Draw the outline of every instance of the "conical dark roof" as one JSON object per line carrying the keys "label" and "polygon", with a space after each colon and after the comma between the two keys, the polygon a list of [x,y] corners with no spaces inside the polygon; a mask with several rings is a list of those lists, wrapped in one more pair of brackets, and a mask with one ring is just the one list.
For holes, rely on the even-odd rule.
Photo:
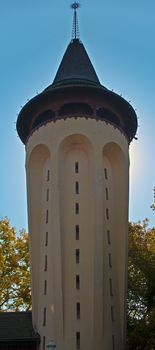
{"label": "conical dark roof", "polygon": [[61,85],[73,82],[75,82],[78,80],[87,81],[87,83],[100,85],[100,83],[96,73],[87,53],[85,49],[83,44],[78,40],[80,39],[73,39],[67,48],[55,77],[54,81],[52,85]]}
{"label": "conical dark roof", "polygon": [[59,67],[54,80],[52,84],[46,88],[43,92],[33,98],[24,106],[19,114],[17,122],[17,130],[20,137],[25,144],[32,132],[47,122],[55,121],[59,119],[74,118],[75,116],[82,117],[87,116],[87,117],[105,121],[119,128],[127,137],[129,142],[131,141],[135,134],[137,129],[137,118],[135,112],[130,104],[120,96],[101,85],[96,73],[83,44],[81,43],[79,39],[73,39],[68,46]]}

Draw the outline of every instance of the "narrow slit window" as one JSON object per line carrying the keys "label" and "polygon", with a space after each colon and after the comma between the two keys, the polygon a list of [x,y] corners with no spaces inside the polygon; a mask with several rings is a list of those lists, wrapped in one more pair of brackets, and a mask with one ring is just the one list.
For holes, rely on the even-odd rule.
{"label": "narrow slit window", "polygon": [[48,246],[48,232],[46,232],[45,241],[45,246]]}
{"label": "narrow slit window", "polygon": [[47,255],[45,255],[45,264],[44,271],[47,271]]}
{"label": "narrow slit window", "polygon": [[79,203],[75,203],[75,213],[78,214],[79,214]]}
{"label": "narrow slit window", "polygon": [[46,223],[48,223],[48,218],[49,214],[48,210],[46,210]]}
{"label": "narrow slit window", "polygon": [[75,164],[75,173],[79,173],[79,162],[76,161]]}
{"label": "narrow slit window", "polygon": [[76,275],[76,289],[79,290],[80,288],[80,276],[78,275]]}
{"label": "narrow slit window", "polygon": [[47,189],[46,196],[46,200],[48,203],[49,199],[49,189]]}
{"label": "narrow slit window", "polygon": [[108,179],[108,175],[107,168],[105,168],[104,171],[105,179],[107,180]]}
{"label": "narrow slit window", "polygon": [[109,255],[109,267],[112,268],[112,260],[110,252]]}
{"label": "narrow slit window", "polygon": [[42,350],[45,350],[45,336],[43,336],[42,345]]}
{"label": "narrow slit window", "polygon": [[80,348],[80,332],[76,332],[76,349],[79,350]]}
{"label": "narrow slit window", "polygon": [[112,305],[111,307],[111,319],[113,323],[114,321],[114,309]]}
{"label": "narrow slit window", "polygon": [[109,282],[110,292],[110,296],[113,296],[113,292],[112,279],[110,277]]}
{"label": "narrow slit window", "polygon": [[44,283],[44,295],[48,294],[47,293],[47,280],[45,280]]}
{"label": "narrow slit window", "polygon": [[78,194],[79,194],[79,182],[77,180],[75,183],[75,193]]}
{"label": "narrow slit window", "polygon": [[106,200],[109,200],[109,195],[108,188],[106,188]]}
{"label": "narrow slit window", "polygon": [[109,210],[110,209],[106,208],[106,219],[109,220]]}
{"label": "narrow slit window", "polygon": [[48,169],[47,174],[47,183],[50,179],[50,171]]}
{"label": "narrow slit window", "polygon": [[76,263],[79,264],[80,260],[80,250],[78,249],[76,249]]}
{"label": "narrow slit window", "polygon": [[110,246],[111,243],[110,230],[107,230],[107,237],[108,243]]}
{"label": "narrow slit window", "polygon": [[112,344],[113,348],[111,349],[115,350],[115,337],[116,336],[112,335]]}
{"label": "narrow slit window", "polygon": [[80,304],[78,301],[76,304],[76,313],[77,319],[80,319],[80,315],[81,317],[80,312]]}
{"label": "narrow slit window", "polygon": [[46,308],[44,308],[43,313],[43,326],[46,326]]}
{"label": "narrow slit window", "polygon": [[76,240],[79,240],[79,232],[80,234],[79,229],[79,225],[76,225],[75,228],[75,234]]}

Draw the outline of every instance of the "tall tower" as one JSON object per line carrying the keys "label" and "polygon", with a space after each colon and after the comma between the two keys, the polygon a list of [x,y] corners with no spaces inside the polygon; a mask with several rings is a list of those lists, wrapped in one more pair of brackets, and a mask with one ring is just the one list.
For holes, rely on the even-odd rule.
{"label": "tall tower", "polygon": [[33,315],[33,323],[41,337],[41,350],[45,349],[50,340],[54,340],[58,350],[96,350],[124,350],[125,320],[125,308],[127,265],[128,205],[129,145],[136,132],[137,126],[136,114],[130,104],[121,97],[101,85],[85,49],[78,36],[77,13],[78,5],[75,1],[72,7],[74,11],[73,32],[73,37],[67,48],[54,80],[42,93],[32,99],[22,108],[17,121],[17,130],[22,141],[26,146],[26,161],[28,204],[28,213],[30,237]]}

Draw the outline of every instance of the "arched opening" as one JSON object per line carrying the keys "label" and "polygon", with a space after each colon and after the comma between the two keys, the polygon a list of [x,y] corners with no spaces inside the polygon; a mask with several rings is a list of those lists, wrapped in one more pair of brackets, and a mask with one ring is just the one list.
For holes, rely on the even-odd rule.
{"label": "arched opening", "polygon": [[47,110],[41,113],[37,116],[36,115],[34,122],[33,120],[32,128],[35,128],[41,124],[45,123],[45,122],[49,121],[55,117],[55,112],[51,110]]}
{"label": "arched opening", "polygon": [[[80,296],[78,301],[82,306],[81,313],[86,316],[89,311],[89,320],[86,321],[84,327],[83,334],[89,334],[89,330],[93,321],[93,310],[92,295],[87,291],[90,291],[92,287],[93,281],[92,266],[93,262],[93,240],[94,228],[93,193],[93,167],[92,163],[93,153],[93,147],[90,141],[85,135],[78,134],[74,134],[65,138],[60,145],[59,152],[59,186],[61,189],[60,193],[61,233],[62,270],[62,284],[63,288],[64,316],[65,334],[67,339],[70,333],[70,330],[76,327],[76,311],[75,306],[77,302],[76,292],[79,291]],[[87,288],[80,294],[81,286],[80,280],[84,280],[85,276],[87,276]],[[79,273],[77,273],[77,264],[79,267]],[[79,309],[78,311],[78,319],[79,317]]]}
{"label": "arched opening", "polygon": [[82,114],[91,115],[89,116],[93,115],[93,111],[90,105],[89,105],[85,103],[75,102],[76,103],[72,103],[64,104],[64,105],[60,107],[59,112],[58,111],[59,116],[72,115],[80,115]]}
{"label": "arched opening", "polygon": [[47,198],[48,173],[50,169],[50,151],[46,146],[41,144],[35,147],[30,154],[29,158],[27,160],[27,180],[28,202],[28,215],[29,221],[30,243],[30,251],[32,271],[31,270],[32,275],[33,291],[32,299],[33,303],[33,312],[36,321],[38,318],[38,314],[42,313],[42,308],[40,294],[40,284],[43,279],[43,264],[44,254],[40,254],[40,248],[43,247],[43,240],[46,239],[46,226],[47,208],[45,211],[45,202]]}
{"label": "arched opening", "polygon": [[[109,261],[107,269],[107,276],[109,273],[110,289],[110,297],[111,298],[112,285],[113,287],[115,302],[115,322],[119,325],[118,329],[122,329],[123,334],[125,305],[126,289],[127,257],[128,226],[128,189],[129,191],[128,176],[129,164],[128,153],[123,150],[119,145],[113,142],[111,142],[106,144],[103,150],[103,190],[104,196],[103,200],[104,206],[104,210],[103,214],[105,223],[105,229],[104,234],[106,237],[106,243],[109,254]],[[111,299],[109,299],[109,304],[106,305],[107,309],[107,313],[111,314],[110,305],[111,302],[111,308],[113,305]],[[108,197],[105,196],[108,192]]]}
{"label": "arched opening", "polygon": [[121,123],[118,117],[115,113],[108,109],[103,107],[100,108],[96,111],[97,115],[97,116],[114,124],[118,126],[121,126]]}

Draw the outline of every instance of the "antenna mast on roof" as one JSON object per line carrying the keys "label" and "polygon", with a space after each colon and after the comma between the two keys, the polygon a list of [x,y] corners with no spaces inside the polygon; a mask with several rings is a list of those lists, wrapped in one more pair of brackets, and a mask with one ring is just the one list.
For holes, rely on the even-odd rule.
{"label": "antenna mast on roof", "polygon": [[79,28],[78,23],[77,10],[80,6],[81,5],[77,2],[74,2],[71,6],[71,7],[74,11],[73,24],[72,33],[72,37],[73,41],[75,39],[79,39]]}

